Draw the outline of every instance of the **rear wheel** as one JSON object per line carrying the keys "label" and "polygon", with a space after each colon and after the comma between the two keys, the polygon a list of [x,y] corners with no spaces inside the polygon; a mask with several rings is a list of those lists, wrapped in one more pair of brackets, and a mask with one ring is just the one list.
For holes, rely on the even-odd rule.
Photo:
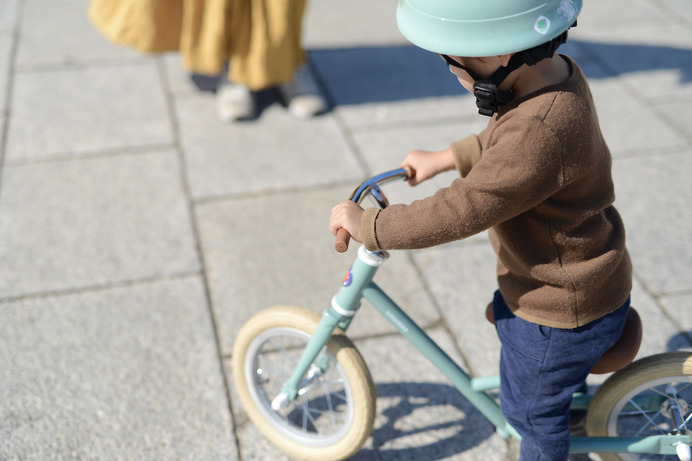
{"label": "rear wheel", "polygon": [[[692,385],[692,352],[673,352],[651,356],[637,361],[612,375],[596,392],[589,406],[586,423],[586,428],[588,436],[612,436],[635,437],[670,434],[677,430],[685,429],[688,423],[692,429]],[[614,461],[677,460],[677,455],[616,454],[604,453],[599,455],[603,461]]]}
{"label": "rear wheel", "polygon": [[280,393],[283,384],[290,376],[312,334],[320,321],[320,316],[308,310],[294,307],[276,307],[258,313],[243,326],[236,339],[233,352],[233,376],[240,400],[249,417],[259,430],[273,443],[286,452],[303,459],[324,461],[347,458],[359,450],[372,431],[375,414],[375,388],[368,370],[360,354],[350,340],[337,328],[322,352],[308,370],[297,397],[291,402],[277,411],[271,407],[272,400]]}

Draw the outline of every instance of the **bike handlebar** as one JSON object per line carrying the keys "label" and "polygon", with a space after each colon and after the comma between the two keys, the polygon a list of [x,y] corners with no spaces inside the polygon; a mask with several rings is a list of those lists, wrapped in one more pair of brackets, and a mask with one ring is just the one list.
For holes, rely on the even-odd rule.
{"label": "bike handlebar", "polygon": [[[388,200],[379,185],[398,179],[409,179],[408,169],[400,168],[376,175],[366,180],[355,189],[348,199],[359,205],[367,195],[371,195],[377,202],[380,207],[384,209],[389,205]],[[342,228],[337,231],[336,239],[334,247],[336,251],[343,253],[347,250],[351,236],[346,229]]]}

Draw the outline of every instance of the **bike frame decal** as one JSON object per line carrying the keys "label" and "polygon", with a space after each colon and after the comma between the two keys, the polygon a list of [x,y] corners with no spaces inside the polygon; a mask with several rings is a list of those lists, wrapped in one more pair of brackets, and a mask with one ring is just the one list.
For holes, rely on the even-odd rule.
{"label": "bike frame decal", "polygon": [[350,266],[348,271],[346,275],[343,280],[342,285],[343,287],[347,287],[351,285],[353,279],[352,274],[352,272],[353,266]]}

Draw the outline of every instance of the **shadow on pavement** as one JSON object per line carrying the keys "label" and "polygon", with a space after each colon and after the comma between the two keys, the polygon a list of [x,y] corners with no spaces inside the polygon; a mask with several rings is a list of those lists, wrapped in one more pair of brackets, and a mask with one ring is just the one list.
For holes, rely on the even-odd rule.
{"label": "shadow on pavement", "polygon": [[692,343],[692,331],[685,331],[687,332],[682,332],[675,335],[670,338],[667,343],[666,351],[669,352],[681,350],[690,350]]}
{"label": "shadow on pavement", "polygon": [[378,460],[385,459],[408,460],[435,460],[447,458],[471,449],[490,437],[495,433],[494,427],[452,386],[438,383],[400,382],[394,383],[377,384],[378,407],[376,427],[372,434],[372,448],[366,447],[356,454],[351,460]]}
{"label": "shadow on pavement", "polygon": [[[309,50],[310,59],[323,84],[331,96],[335,105],[350,105],[452,96],[463,96],[467,94],[454,77],[447,72],[445,63],[436,55],[411,45],[322,49]],[[575,57],[578,63],[582,61],[581,57],[587,57],[607,67],[602,73],[586,74],[589,79],[609,78],[616,74],[624,74],[660,70],[679,70],[681,83],[692,83],[692,49],[687,49],[657,46],[602,43],[578,40],[571,40],[561,48],[559,52]]]}
{"label": "shadow on pavement", "polygon": [[[343,106],[456,96],[471,98],[447,70],[446,64],[435,54],[411,45],[378,46],[314,49],[308,51],[312,67],[331,106]],[[602,79],[624,74],[661,70],[678,70],[681,84],[692,82],[692,49],[657,46],[602,43],[571,39],[559,51],[575,57],[578,63],[586,63],[584,57],[596,63],[600,71],[592,71],[593,67],[584,68],[588,79]],[[219,77],[195,74],[190,77],[200,91],[215,91]],[[281,103],[276,91],[269,89],[258,93],[259,113],[276,102]]]}

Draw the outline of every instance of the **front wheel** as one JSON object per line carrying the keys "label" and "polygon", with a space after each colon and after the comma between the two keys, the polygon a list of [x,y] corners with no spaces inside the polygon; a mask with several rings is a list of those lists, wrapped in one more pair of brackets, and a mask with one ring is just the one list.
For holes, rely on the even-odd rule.
{"label": "front wheel", "polygon": [[[670,434],[677,430],[686,429],[686,423],[692,425],[692,352],[673,352],[651,356],[637,361],[612,375],[596,392],[589,406],[586,423],[586,428],[588,436],[612,436],[635,437]],[[603,461],[619,461],[678,460],[676,455],[621,454],[603,453],[599,455]]]}
{"label": "front wheel", "polygon": [[234,382],[241,402],[250,419],[266,438],[289,454],[307,460],[334,460],[346,458],[358,451],[372,431],[375,414],[375,388],[369,372],[360,354],[350,340],[337,328],[320,354],[308,371],[297,396],[292,402],[277,411],[272,408],[271,402],[280,392],[283,384],[291,375],[307,343],[320,321],[320,316],[308,310],[295,307],[275,307],[256,314],[242,327],[235,341],[232,358]]}

